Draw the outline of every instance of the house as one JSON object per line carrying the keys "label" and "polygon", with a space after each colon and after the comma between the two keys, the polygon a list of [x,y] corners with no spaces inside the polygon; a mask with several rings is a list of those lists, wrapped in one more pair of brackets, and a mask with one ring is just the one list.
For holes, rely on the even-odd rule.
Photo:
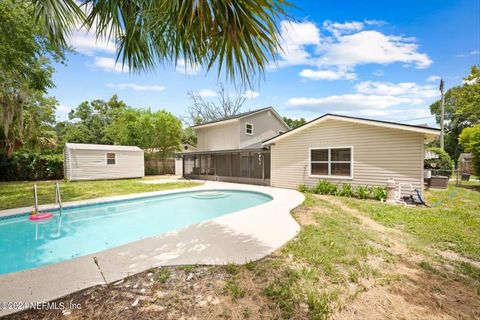
{"label": "house", "polygon": [[440,134],[440,130],[433,128],[330,114],[326,114],[309,122],[302,126],[265,141],[262,145],[269,148],[271,153],[271,187],[295,188],[302,184],[313,186],[320,180],[324,179],[336,184],[347,183],[353,186],[385,186],[387,179],[392,178],[398,183],[410,185],[414,188],[423,189],[425,144],[435,139]]}
{"label": "house", "polygon": [[83,180],[117,179],[143,177],[145,173],[144,166],[144,154],[143,150],[135,146],[104,145],[92,144],[66,143],[64,150],[64,178],[71,181]]}
{"label": "house", "polygon": [[[331,114],[323,115],[293,130],[285,131],[287,127],[273,108],[266,108],[194,127],[198,135],[199,151],[184,155],[184,177],[262,184],[285,188],[296,188],[301,184],[312,186],[323,179],[338,184],[347,183],[353,186],[385,186],[388,179],[393,178],[398,183],[423,189],[424,171],[425,144],[435,139],[440,133],[440,129]],[[260,143],[258,139],[271,135]],[[260,123],[255,118],[263,119]]]}
{"label": "house", "polygon": [[262,146],[262,142],[289,130],[288,126],[274,108],[268,107],[252,111],[194,126],[197,136],[197,150],[183,154],[183,172],[185,177],[190,178],[258,184],[270,184],[270,151]]}

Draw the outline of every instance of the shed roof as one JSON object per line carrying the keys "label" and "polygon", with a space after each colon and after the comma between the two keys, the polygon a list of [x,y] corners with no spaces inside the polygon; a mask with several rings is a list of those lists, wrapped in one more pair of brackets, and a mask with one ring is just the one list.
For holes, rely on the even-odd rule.
{"label": "shed roof", "polygon": [[66,143],[65,146],[66,148],[76,150],[96,150],[117,151],[141,151],[143,150],[136,146],[111,145],[93,144],[92,144],[70,143]]}

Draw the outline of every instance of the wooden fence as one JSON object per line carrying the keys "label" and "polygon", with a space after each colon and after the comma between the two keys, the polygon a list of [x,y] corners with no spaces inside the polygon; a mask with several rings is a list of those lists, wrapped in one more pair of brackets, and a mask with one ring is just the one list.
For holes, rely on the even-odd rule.
{"label": "wooden fence", "polygon": [[156,175],[171,174],[175,174],[175,160],[173,159],[152,159],[150,160],[145,160],[145,174],[148,175]]}

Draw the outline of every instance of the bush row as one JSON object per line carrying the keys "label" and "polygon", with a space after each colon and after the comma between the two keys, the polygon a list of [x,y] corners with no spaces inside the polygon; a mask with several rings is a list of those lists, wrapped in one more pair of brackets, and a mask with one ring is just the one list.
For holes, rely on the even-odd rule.
{"label": "bush row", "polygon": [[311,188],[304,184],[302,184],[297,188],[301,192],[308,192],[318,194],[335,195],[337,196],[354,197],[362,199],[366,199],[385,200],[387,196],[387,192],[385,187],[376,187],[362,186],[354,187],[347,183],[348,184],[337,185],[326,180],[322,180],[317,183],[313,188]]}
{"label": "bush row", "polygon": [[26,152],[16,152],[10,158],[3,154],[0,154],[0,181],[12,181],[35,180],[63,179],[63,154],[51,154],[47,155],[38,153]]}

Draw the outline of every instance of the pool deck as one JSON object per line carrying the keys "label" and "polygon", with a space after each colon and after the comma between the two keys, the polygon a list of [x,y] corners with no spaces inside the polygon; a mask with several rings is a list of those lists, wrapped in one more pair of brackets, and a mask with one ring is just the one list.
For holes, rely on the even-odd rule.
{"label": "pool deck", "polygon": [[[8,274],[0,276],[0,317],[21,310],[3,309],[1,303],[13,302],[20,303],[39,303],[53,300],[79,290],[105,283],[104,276],[107,283],[115,282],[130,275],[144,271],[152,267],[172,265],[197,264],[205,265],[235,263],[239,264],[260,259],[272,253],[296,235],[300,228],[289,212],[303,202],[305,196],[294,190],[239,184],[208,181],[203,185],[198,187],[128,195],[64,203],[64,207],[108,201],[135,198],[142,196],[175,193],[185,191],[219,189],[231,189],[263,192],[273,197],[272,201],[163,234],[56,264]],[[25,208],[0,211],[0,217],[2,216],[25,212]],[[98,262],[98,267],[94,262],[95,257]]]}

